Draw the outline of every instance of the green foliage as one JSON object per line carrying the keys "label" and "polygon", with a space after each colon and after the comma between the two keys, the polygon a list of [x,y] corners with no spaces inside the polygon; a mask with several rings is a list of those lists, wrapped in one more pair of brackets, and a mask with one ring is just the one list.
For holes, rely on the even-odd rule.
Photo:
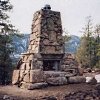
{"label": "green foliage", "polygon": [[13,52],[12,41],[12,34],[16,33],[17,32],[14,28],[14,26],[10,23],[8,14],[6,13],[8,12],[14,7],[10,4],[9,0],[0,0],[0,84],[6,84],[4,83],[8,82],[9,78],[9,74],[12,72],[10,72],[12,67],[12,61],[10,57],[11,53]]}
{"label": "green foliage", "polygon": [[95,52],[95,58],[96,62],[95,65],[96,67],[100,67],[100,25],[96,25],[95,30],[95,38],[96,36],[95,41],[95,46],[94,44]]}
{"label": "green foliage", "polygon": [[63,40],[65,42],[66,42],[70,40],[71,38],[69,34],[69,32],[64,29],[63,30],[63,35],[64,33]]}
{"label": "green foliage", "polygon": [[100,36],[99,38],[100,32],[100,27],[96,27],[94,32],[92,24],[91,22],[92,22],[90,17],[88,17],[87,24],[86,24],[84,29],[83,32],[84,34],[82,38],[81,39],[81,43],[79,48],[78,48],[76,56],[79,63],[83,65],[84,67],[88,67],[92,68],[97,66],[100,67]]}

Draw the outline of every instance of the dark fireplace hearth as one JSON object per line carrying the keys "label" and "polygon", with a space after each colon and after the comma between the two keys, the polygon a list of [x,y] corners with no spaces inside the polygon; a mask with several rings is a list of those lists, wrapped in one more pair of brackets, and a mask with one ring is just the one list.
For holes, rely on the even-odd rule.
{"label": "dark fireplace hearth", "polygon": [[58,71],[59,69],[60,61],[58,60],[44,60],[43,63],[43,70],[46,71]]}

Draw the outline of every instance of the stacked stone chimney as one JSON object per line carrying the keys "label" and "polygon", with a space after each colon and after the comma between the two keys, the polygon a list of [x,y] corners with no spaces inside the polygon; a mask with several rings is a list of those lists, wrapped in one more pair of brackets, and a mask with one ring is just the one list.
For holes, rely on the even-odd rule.
{"label": "stacked stone chimney", "polygon": [[64,44],[62,34],[62,27],[61,23],[60,12],[57,12],[49,10],[41,9],[41,10],[36,12],[34,15],[32,27],[32,33],[30,34],[29,45],[27,53],[23,53],[21,60],[22,60],[23,64],[21,64],[21,66],[18,65],[18,69],[20,67],[20,69],[27,69],[31,70],[36,69],[43,69],[43,60],[46,59],[53,60],[57,60],[58,57],[58,60],[61,60],[63,55],[64,55]]}
{"label": "stacked stone chimney", "polygon": [[[21,87],[28,88],[28,86],[32,87],[33,89],[36,88],[36,83],[41,83],[42,81],[42,85],[47,85],[48,81],[47,83],[48,78],[55,76],[54,77],[58,75],[58,77],[61,76],[67,76],[65,75],[70,73],[66,71],[70,71],[66,69],[70,69],[70,66],[76,68],[77,64],[73,63],[75,62],[75,60],[66,54],[64,52],[64,43],[62,33],[62,25],[61,21],[60,12],[52,11],[50,6],[46,5],[44,8],[39,11],[37,11],[34,15],[32,26],[32,32],[30,35],[29,42],[29,46],[27,52],[22,54],[21,58],[18,63],[17,66],[17,70],[14,70],[13,75],[13,79],[12,83]],[[66,84],[67,81],[63,78],[61,77],[62,78],[57,78],[57,80],[60,79],[65,82],[60,84]],[[77,74],[76,70],[72,70],[72,75],[73,73],[73,72]],[[70,62],[73,62],[71,66],[70,63]],[[37,84],[40,86],[41,86],[41,84]],[[49,72],[51,72],[52,70],[52,74],[50,73]],[[55,73],[58,72],[60,73]],[[35,86],[33,86],[34,85],[35,83]],[[45,81],[46,83],[44,83]]]}

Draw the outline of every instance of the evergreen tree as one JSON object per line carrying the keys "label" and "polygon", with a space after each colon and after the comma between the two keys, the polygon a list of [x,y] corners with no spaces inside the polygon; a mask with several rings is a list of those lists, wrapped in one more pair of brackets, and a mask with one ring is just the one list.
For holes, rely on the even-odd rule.
{"label": "evergreen tree", "polygon": [[8,14],[6,13],[8,12],[14,7],[11,5],[9,0],[0,0],[0,84],[6,84],[4,83],[8,82],[9,78],[9,75],[10,71],[9,73],[11,66],[11,61],[10,56],[13,51],[12,44],[11,46],[12,42],[12,35],[15,31],[13,25],[10,23]]}
{"label": "evergreen tree", "polygon": [[92,24],[91,17],[87,17],[87,24],[86,24],[84,29],[83,27],[83,34],[84,34],[82,38],[81,39],[81,43],[79,48],[77,52],[77,59],[79,62],[80,63],[84,66],[87,67],[92,67],[93,65],[92,61],[93,59],[93,41],[94,39],[92,35],[93,35],[93,28]]}
{"label": "evergreen tree", "polygon": [[96,25],[95,30],[95,35],[94,33],[95,39],[95,46],[94,44],[95,52],[95,59],[96,63],[95,61],[95,66],[100,68],[100,25]]}

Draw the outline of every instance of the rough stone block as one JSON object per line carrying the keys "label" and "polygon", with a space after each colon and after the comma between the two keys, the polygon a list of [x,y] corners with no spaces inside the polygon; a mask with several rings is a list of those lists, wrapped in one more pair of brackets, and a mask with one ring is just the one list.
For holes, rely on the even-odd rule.
{"label": "rough stone block", "polygon": [[34,57],[32,53],[31,56],[30,54],[27,60],[29,61],[33,59]]}
{"label": "rough stone block", "polygon": [[[37,19],[34,24],[37,26],[40,26],[37,24],[40,24],[40,20],[38,19]],[[38,27],[35,28],[38,29]]]}
{"label": "rough stone block", "polygon": [[42,83],[37,83],[31,84],[28,86],[28,90],[39,89],[44,88],[48,86],[48,84],[44,82],[40,82]]}
{"label": "rough stone block", "polygon": [[43,43],[44,45],[48,45],[49,44],[49,40],[48,39],[44,39]]}
{"label": "rough stone block", "polygon": [[86,82],[86,78],[82,76],[72,76],[74,77],[69,77],[69,78],[68,82],[73,84],[76,83],[85,83]]}
{"label": "rough stone block", "polygon": [[45,53],[55,53],[55,47],[53,46],[46,46],[45,49]]}
{"label": "rough stone block", "polygon": [[24,61],[27,61],[28,57],[26,54],[24,57]]}
{"label": "rough stone block", "polygon": [[50,34],[50,41],[56,42],[57,41],[56,38],[57,34],[56,36],[56,32],[51,31]]}
{"label": "rough stone block", "polygon": [[19,80],[23,80],[22,79],[25,73],[25,70],[20,70],[20,76]]}
{"label": "rough stone block", "polygon": [[47,80],[49,78],[62,77],[66,76],[66,72],[61,72],[49,71],[44,71],[44,79]]}
{"label": "rough stone block", "polygon": [[34,70],[35,68],[33,63],[34,63],[32,59],[31,64],[31,70]]}
{"label": "rough stone block", "polygon": [[96,85],[97,83],[97,79],[96,81],[95,77],[92,77],[87,83],[92,85]]}
{"label": "rough stone block", "polygon": [[30,84],[32,83],[21,82],[20,85],[21,83],[20,88],[23,89],[27,89],[29,85]]}
{"label": "rough stone block", "polygon": [[26,63],[26,70],[30,70],[31,69],[31,65],[28,63]]}
{"label": "rough stone block", "polygon": [[41,61],[37,61],[37,64],[40,70],[42,68],[43,62]]}
{"label": "rough stone block", "polygon": [[29,83],[22,83],[21,89],[22,88],[30,90],[39,89],[44,88],[48,86],[48,84],[44,82],[40,82],[42,83],[33,83],[35,84]]}
{"label": "rough stone block", "polygon": [[30,44],[33,45],[34,45],[34,40],[30,41]]}
{"label": "rough stone block", "polygon": [[24,76],[23,81],[29,83],[30,81],[30,75],[29,70],[28,72],[24,74]]}
{"label": "rough stone block", "polygon": [[25,70],[26,68],[26,64],[24,62],[20,67],[21,70]]}
{"label": "rough stone block", "polygon": [[14,70],[13,72],[12,83],[13,85],[18,84],[19,80],[20,72],[20,70]]}
{"label": "rough stone block", "polygon": [[63,85],[68,84],[66,77],[57,77],[53,78],[49,78],[47,79],[47,83],[51,85]]}
{"label": "rough stone block", "polygon": [[44,77],[43,73],[44,74],[42,70],[38,69],[36,70],[30,70],[30,82],[33,83],[43,82],[44,80],[44,78],[43,75]]}
{"label": "rough stone block", "polygon": [[42,58],[41,54],[37,53],[33,55],[35,56],[33,57],[38,58]]}
{"label": "rough stone block", "polygon": [[37,45],[32,45],[32,50],[34,50],[36,46]]}

